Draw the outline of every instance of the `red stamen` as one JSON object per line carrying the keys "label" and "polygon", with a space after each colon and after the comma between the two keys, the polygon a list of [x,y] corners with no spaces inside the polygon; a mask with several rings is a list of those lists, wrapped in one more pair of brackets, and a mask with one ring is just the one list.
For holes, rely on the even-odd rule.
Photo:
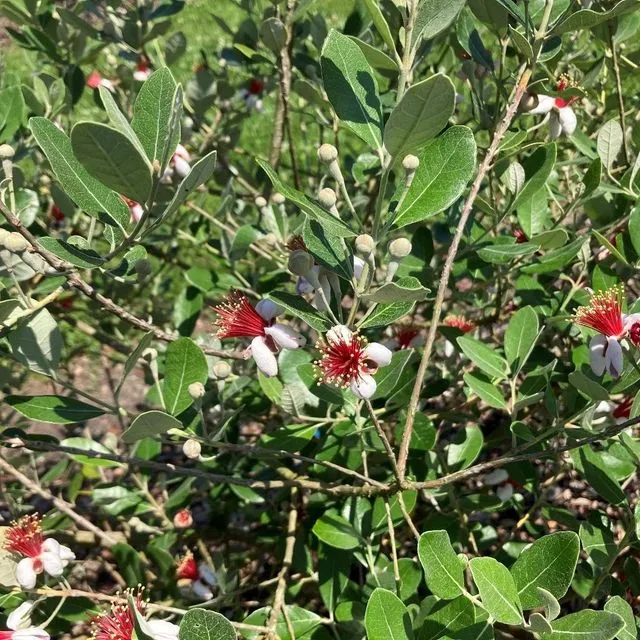
{"label": "red stamen", "polygon": [[195,580],[199,579],[199,573],[196,561],[192,553],[188,552],[179,562],[176,569],[176,575],[178,579],[186,579]]}
{"label": "red stamen", "polygon": [[589,305],[578,308],[574,315],[574,319],[577,324],[591,328],[597,332],[607,337],[621,337],[624,333],[624,326],[622,314],[622,300],[623,292],[622,287],[617,286],[606,291],[593,294]]}
{"label": "red stamen", "polygon": [[146,56],[142,55],[139,59],[137,65],[137,70],[140,71],[147,71],[149,67],[149,62]]}
{"label": "red stamen", "polygon": [[365,356],[366,339],[361,336],[353,335],[350,340],[340,339],[316,345],[322,354],[322,358],[315,363],[318,368],[321,381],[344,387],[357,380],[364,374],[373,374],[377,369],[377,364]]}
{"label": "red stamen", "polygon": [[397,325],[394,329],[395,337],[398,342],[398,347],[401,349],[406,349],[411,348],[411,342],[420,334],[421,329],[418,325],[405,324],[403,325]]}
{"label": "red stamen", "polygon": [[286,245],[288,249],[292,252],[298,250],[308,251],[307,247],[301,235],[295,233],[289,240]]}
{"label": "red stamen", "polygon": [[617,405],[615,409],[613,410],[612,415],[615,418],[629,418],[631,413],[631,409],[634,401],[633,397],[629,396],[624,399],[621,403]]}
{"label": "red stamen", "polygon": [[248,87],[248,92],[253,95],[257,95],[263,92],[264,86],[263,82],[256,78],[252,78],[249,82]]}
{"label": "red stamen", "polygon": [[522,229],[518,228],[514,228],[516,229],[513,229],[512,234],[515,238],[516,239],[516,243],[523,243],[527,242],[527,237],[525,233]]}
{"label": "red stamen", "polygon": [[[126,604],[113,604],[109,612],[94,618],[93,623],[93,638],[96,640],[132,640],[135,626],[134,621],[135,614],[130,602]],[[144,610],[145,604],[142,598],[142,590],[139,589],[135,598],[135,607],[141,614]]]}
{"label": "red stamen", "polygon": [[51,216],[55,221],[60,222],[64,220],[65,219],[65,215],[63,211],[56,205],[52,205],[50,215],[51,213]]}
{"label": "red stamen", "polygon": [[470,321],[465,319],[463,316],[450,314],[451,315],[446,316],[443,322],[443,325],[456,328],[465,333],[471,332],[475,327],[474,323]]}
{"label": "red stamen", "polygon": [[39,515],[33,514],[22,517],[19,521],[13,523],[6,533],[4,546],[7,551],[25,556],[25,557],[36,558],[41,554],[44,539],[41,528]]}
{"label": "red stamen", "polygon": [[217,327],[217,337],[222,338],[238,337],[251,338],[265,335],[265,327],[269,326],[266,320],[257,313],[245,295],[234,289],[221,304],[213,307],[218,317],[215,323]]}
{"label": "red stamen", "polygon": [[635,322],[630,328],[628,334],[629,334],[629,338],[633,345],[640,348],[640,322]]}

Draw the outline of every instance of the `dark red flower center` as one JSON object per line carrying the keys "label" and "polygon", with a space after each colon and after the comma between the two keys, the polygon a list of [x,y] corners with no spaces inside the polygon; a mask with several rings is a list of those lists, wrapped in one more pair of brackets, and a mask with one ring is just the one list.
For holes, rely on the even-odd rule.
{"label": "dark red flower center", "polygon": [[616,406],[612,413],[614,418],[629,418],[634,399],[632,396],[628,396],[621,403]]}
{"label": "dark red flower center", "polygon": [[265,329],[269,324],[255,309],[248,300],[247,296],[233,289],[223,302],[213,308],[218,317],[215,323],[217,327],[217,335],[220,339],[237,337],[252,338],[265,335]]}
{"label": "dark red flower center", "polygon": [[176,576],[180,579],[184,579],[197,580],[199,577],[199,573],[196,561],[192,553],[188,552],[179,563],[176,570]]}
{"label": "dark red flower center", "polygon": [[249,82],[248,87],[248,92],[253,95],[261,94],[264,89],[264,85],[262,81],[256,78],[252,78]]}
{"label": "dark red flower center", "polygon": [[320,375],[321,381],[345,387],[357,380],[363,375],[373,375],[377,370],[377,363],[366,356],[366,339],[354,334],[350,339],[341,338],[317,345],[323,356],[316,362]]}
{"label": "dark red flower center", "polygon": [[[109,612],[94,618],[93,623],[93,636],[95,640],[132,640],[135,628],[134,621],[134,610],[130,603],[125,604],[113,604]],[[135,608],[140,612],[144,611],[145,604],[142,598],[142,592],[140,589],[135,596]]]}
{"label": "dark red flower center", "polygon": [[413,325],[401,325],[395,328],[395,336],[398,342],[399,349],[410,349],[412,341],[420,334],[420,327]]}

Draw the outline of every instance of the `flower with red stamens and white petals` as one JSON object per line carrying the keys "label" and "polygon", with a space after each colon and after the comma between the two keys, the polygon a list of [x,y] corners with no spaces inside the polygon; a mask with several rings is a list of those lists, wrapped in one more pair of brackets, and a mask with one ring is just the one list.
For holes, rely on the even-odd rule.
{"label": "flower with red stamens and white petals", "polygon": [[136,69],[133,74],[133,78],[137,81],[142,82],[146,81],[150,76],[152,72],[150,68],[148,59],[144,54],[139,58]]}
{"label": "flower with red stamens and white petals", "polygon": [[619,423],[625,422],[630,418],[632,406],[633,406],[634,398],[633,396],[627,396],[619,403],[615,405],[611,413],[612,417]]}
{"label": "flower with red stamens and white petals", "polygon": [[251,78],[246,87],[239,91],[240,96],[249,110],[262,111],[263,106],[262,95],[265,87],[263,81],[257,78]]}
{"label": "flower with red stamens and white petals", "polygon": [[193,554],[189,551],[178,563],[176,569],[176,575],[178,579],[184,579],[195,580],[199,579],[199,573],[197,563]]}
{"label": "flower with red stamens and white petals", "polygon": [[337,325],[326,333],[324,342],[317,345],[322,355],[316,363],[321,381],[345,388],[349,388],[357,397],[364,399],[370,398],[375,392],[377,386],[373,374],[377,373],[378,368],[386,366],[391,362],[392,352],[384,345],[376,342],[368,343],[364,337],[354,333],[344,325]]}
{"label": "flower with red stamens and white petals", "polygon": [[178,144],[176,149],[162,177],[162,181],[165,183],[170,183],[175,175],[182,179],[188,175],[191,169],[190,165],[191,157],[188,151],[182,144]]}
{"label": "flower with red stamens and white petals", "polygon": [[[550,96],[542,94],[537,95],[538,103],[534,108],[528,111],[530,115],[550,114],[550,137],[555,140],[562,134],[570,136],[574,133],[577,126],[577,118],[575,113],[571,106],[577,98],[572,96],[567,100],[561,97]],[[561,78],[556,85],[556,89],[560,92],[568,88],[568,82],[565,78]]]}
{"label": "flower with red stamens and white petals", "polygon": [[270,378],[278,374],[278,363],[275,355],[279,349],[295,349],[305,345],[306,341],[304,337],[287,325],[273,322],[275,318],[282,313],[282,309],[276,304],[269,300],[260,300],[254,309],[248,298],[242,293],[234,290],[230,292],[226,300],[213,308],[218,317],[215,323],[217,327],[217,337],[221,339],[230,338],[251,338],[251,344],[246,353],[254,358],[256,364],[262,373]]}
{"label": "flower with red stamens and white petals", "polygon": [[392,337],[384,341],[384,345],[393,350],[398,350],[414,348],[424,345],[424,337],[422,334],[422,328],[418,325],[410,323],[401,323],[394,325],[391,329]]}
{"label": "flower with red stamens and white petals", "polygon": [[483,485],[490,487],[495,487],[495,491],[498,498],[503,502],[510,500],[514,493],[514,489],[522,490],[522,485],[510,478],[509,474],[503,467],[490,472],[483,477]]}
{"label": "flower with red stamens and white petals", "polygon": [[39,515],[33,515],[25,516],[10,526],[5,534],[4,547],[8,552],[24,557],[18,562],[16,569],[16,578],[20,586],[24,589],[32,589],[35,585],[39,574],[45,572],[53,577],[58,577],[62,575],[65,567],[75,558],[75,554],[68,547],[61,545],[53,538],[45,538],[42,532]]}
{"label": "flower with red stamens and white petals", "polygon": [[185,556],[179,563],[176,572],[177,579],[188,581],[190,592],[197,598],[201,600],[210,600],[213,596],[212,587],[217,587],[218,583],[217,577],[213,569],[207,563],[201,562],[198,566],[192,553],[188,551]]}
{"label": "flower with red stamens and white petals", "polygon": [[[135,608],[140,614],[144,613],[146,604],[142,598],[142,590],[140,589],[133,598],[128,591],[129,598],[127,603],[114,603],[108,613],[104,613],[93,620],[93,640],[132,640],[135,636]],[[151,619],[144,622],[146,633],[155,640],[177,640],[179,629],[177,625],[163,620]]]}
{"label": "flower with red stamens and white petals", "polygon": [[110,91],[113,91],[114,89],[113,83],[109,80],[102,77],[100,73],[96,70],[93,70],[87,77],[85,82],[88,87],[92,89],[97,89],[101,86],[105,88]]}
{"label": "flower with red stamens and white petals", "polygon": [[129,208],[130,212],[131,220],[136,223],[140,221],[144,212],[144,208],[140,203],[129,198],[121,194],[121,197],[125,202]]}
{"label": "flower with red stamens and white petals", "polygon": [[606,371],[614,378],[620,377],[623,367],[623,352],[621,340],[628,335],[630,341],[637,347],[640,343],[636,341],[640,335],[640,314],[633,314],[627,315],[622,312],[623,290],[619,285],[610,289],[592,294],[589,305],[579,307],[574,314],[574,320],[576,324],[590,328],[598,333],[589,342],[591,368],[596,375],[600,376]]}

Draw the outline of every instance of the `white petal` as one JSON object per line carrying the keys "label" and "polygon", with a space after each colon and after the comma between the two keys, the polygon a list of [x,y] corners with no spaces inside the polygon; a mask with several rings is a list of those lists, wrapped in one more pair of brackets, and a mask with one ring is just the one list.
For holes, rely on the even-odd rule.
{"label": "white petal", "polygon": [[56,555],[60,555],[61,546],[58,541],[52,538],[48,538],[43,541],[42,547],[43,551],[52,553]]}
{"label": "white petal", "polygon": [[593,372],[596,376],[600,376],[604,373],[605,367],[605,354],[604,354],[606,342],[606,338],[601,335],[596,335],[591,340],[589,345],[590,353],[590,365]]}
{"label": "white petal", "polygon": [[496,493],[499,499],[504,502],[510,500],[513,495],[514,491],[512,485],[508,484],[505,484],[497,488]]}
{"label": "white petal", "polygon": [[306,341],[304,337],[287,325],[277,323],[269,327],[265,327],[265,333],[274,339],[277,345],[285,349],[295,349],[305,345]]}
{"label": "white petal", "polygon": [[48,640],[50,637],[48,633],[43,629],[35,627],[29,627],[29,628],[17,630],[11,636],[12,640]]}
{"label": "white petal", "polygon": [[133,73],[133,77],[136,81],[143,82],[147,80],[150,74],[151,73],[147,70],[137,70]]}
{"label": "white petal", "polygon": [[22,628],[29,627],[31,624],[30,613],[35,603],[28,601],[26,601],[21,604],[13,611],[8,615],[6,625],[9,629],[16,630]]}
{"label": "white petal", "polygon": [[174,155],[178,156],[178,157],[182,158],[188,162],[191,160],[190,154],[187,150],[183,145],[179,143],[176,148]]}
{"label": "white petal", "polygon": [[201,562],[198,567],[200,578],[210,585],[215,587],[218,583],[217,577],[213,569],[209,565],[204,562]]}
{"label": "white petal", "polygon": [[258,367],[266,376],[271,377],[276,376],[278,372],[278,368],[277,359],[265,341],[265,337],[259,336],[252,340],[251,345],[251,353]]}
{"label": "white petal", "polygon": [[351,341],[353,337],[353,333],[347,326],[343,325],[336,325],[326,333],[326,339],[330,342],[334,343],[343,341],[347,342]]}
{"label": "white petal", "polygon": [[555,99],[554,97],[542,94],[537,95],[538,98],[538,105],[527,113],[531,115],[536,115],[545,114],[549,113],[555,104]]}
{"label": "white petal", "polygon": [[577,125],[577,118],[574,111],[571,107],[567,106],[559,109],[558,112],[558,117],[562,130],[565,135],[570,136],[574,133]]}
{"label": "white petal", "polygon": [[378,366],[383,367],[388,365],[391,361],[393,353],[381,343],[373,342],[367,345],[364,350],[367,358],[373,360]]}
{"label": "white petal", "polygon": [[255,309],[256,311],[264,320],[269,321],[283,313],[283,308],[278,305],[274,302],[268,299],[262,299],[256,304]]}
{"label": "white petal", "polygon": [[351,392],[358,397],[364,399],[370,398],[376,392],[377,385],[373,377],[367,374],[362,374],[359,378],[351,383],[350,386]]}
{"label": "white petal", "polygon": [[499,468],[492,471],[484,476],[483,481],[484,485],[489,486],[493,486],[501,484],[508,480],[509,476],[508,472],[505,469]]}
{"label": "white petal", "polygon": [[356,280],[359,280],[362,274],[365,264],[366,264],[364,260],[358,256],[354,256],[353,261],[354,275]]}
{"label": "white petal", "polygon": [[133,221],[138,222],[142,217],[144,210],[141,204],[137,203],[130,207],[130,213]]}
{"label": "white petal", "polygon": [[455,353],[455,349],[452,343],[447,340],[446,342],[445,340],[444,352],[446,357],[449,358]]}
{"label": "white petal", "polygon": [[557,139],[561,135],[562,131],[562,126],[559,121],[557,113],[554,110],[551,114],[549,123],[550,129],[550,139]]}
{"label": "white petal", "polygon": [[613,378],[618,378],[622,372],[623,366],[623,353],[622,348],[617,339],[613,337],[609,337],[607,340],[607,346],[605,358],[605,363],[606,369]]}
{"label": "white petal", "polygon": [[174,156],[173,163],[175,171],[179,177],[183,178],[187,176],[190,172],[190,164],[183,158]]}
{"label": "white petal", "polygon": [[32,589],[36,583],[37,575],[33,567],[33,560],[30,558],[24,558],[18,562],[16,569],[16,578],[20,586],[24,589]]}
{"label": "white petal", "polygon": [[40,555],[45,571],[54,578],[62,575],[64,567],[63,562],[59,555],[57,553],[45,551]]}
{"label": "white petal", "polygon": [[213,594],[210,588],[201,582],[202,581],[196,580],[191,586],[193,594],[197,597],[202,600],[209,600],[213,598]]}
{"label": "white petal", "polygon": [[74,552],[68,547],[64,545],[60,545],[59,554],[62,561],[65,566],[71,561],[75,560],[76,556]]}
{"label": "white petal", "polygon": [[178,638],[179,627],[176,625],[167,621],[161,620],[148,620],[147,624],[152,633],[154,640],[177,640]]}
{"label": "white petal", "polygon": [[312,293],[314,291],[314,287],[312,285],[307,279],[303,277],[299,277],[296,284],[296,293],[299,295],[303,295]]}
{"label": "white petal", "polygon": [[631,314],[623,314],[623,323],[625,332],[629,331],[634,324],[640,322],[640,313],[635,313]]}

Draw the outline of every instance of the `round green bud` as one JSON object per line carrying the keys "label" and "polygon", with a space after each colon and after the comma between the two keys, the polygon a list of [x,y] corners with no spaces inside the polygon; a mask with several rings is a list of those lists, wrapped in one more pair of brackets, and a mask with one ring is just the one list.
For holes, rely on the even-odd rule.
{"label": "round green bud", "polygon": [[151,272],[151,262],[147,259],[143,258],[138,260],[135,264],[135,270],[137,275],[142,276],[148,276]]}
{"label": "round green bud", "polygon": [[186,457],[190,459],[199,459],[201,452],[201,446],[199,442],[193,439],[188,439],[183,445],[183,452]]}
{"label": "round green bud", "polygon": [[411,242],[407,238],[398,238],[392,241],[389,246],[389,251],[393,259],[401,259],[405,257],[410,254],[412,247]]}
{"label": "round green bud", "polygon": [[417,169],[419,165],[419,161],[418,157],[412,154],[407,154],[404,158],[402,162],[403,168],[408,172],[413,172]]}
{"label": "round green bud", "polygon": [[220,380],[223,380],[227,378],[231,375],[232,371],[231,367],[228,362],[224,361],[217,361],[213,367],[213,373],[216,378]]}
{"label": "round green bud", "polygon": [[313,267],[313,258],[309,253],[301,249],[299,249],[292,252],[289,257],[288,263],[288,267],[291,272],[292,273],[299,276],[306,277]]}
{"label": "round green bud", "polygon": [[333,145],[326,143],[321,145],[318,149],[318,156],[321,161],[326,163],[330,163],[336,160],[338,156],[337,148]]}
{"label": "round green bud", "polygon": [[330,209],[336,204],[337,198],[336,194],[334,190],[330,188],[324,188],[319,191],[318,198],[320,202],[325,208]]}
{"label": "round green bud", "polygon": [[2,144],[0,147],[0,160],[12,159],[15,154],[15,150],[10,145],[6,144]]}
{"label": "round green bud", "polygon": [[257,196],[254,201],[256,206],[260,208],[267,206],[267,202],[265,198],[261,196]]}
{"label": "round green bud", "polygon": [[537,96],[538,95],[527,93],[522,98],[518,106],[518,111],[522,113],[527,113],[533,109],[538,105],[539,100]]}
{"label": "round green bud", "polygon": [[280,205],[284,204],[285,200],[285,196],[279,192],[275,192],[272,196],[272,200],[274,204],[279,205]]}
{"label": "round green bud", "polygon": [[205,396],[205,389],[204,385],[200,382],[193,382],[188,387],[188,392],[190,396],[193,400],[198,400]]}
{"label": "round green bud", "polygon": [[368,234],[362,234],[357,236],[355,240],[355,248],[357,253],[363,257],[367,257],[374,251],[375,247],[375,242],[373,238]]}

